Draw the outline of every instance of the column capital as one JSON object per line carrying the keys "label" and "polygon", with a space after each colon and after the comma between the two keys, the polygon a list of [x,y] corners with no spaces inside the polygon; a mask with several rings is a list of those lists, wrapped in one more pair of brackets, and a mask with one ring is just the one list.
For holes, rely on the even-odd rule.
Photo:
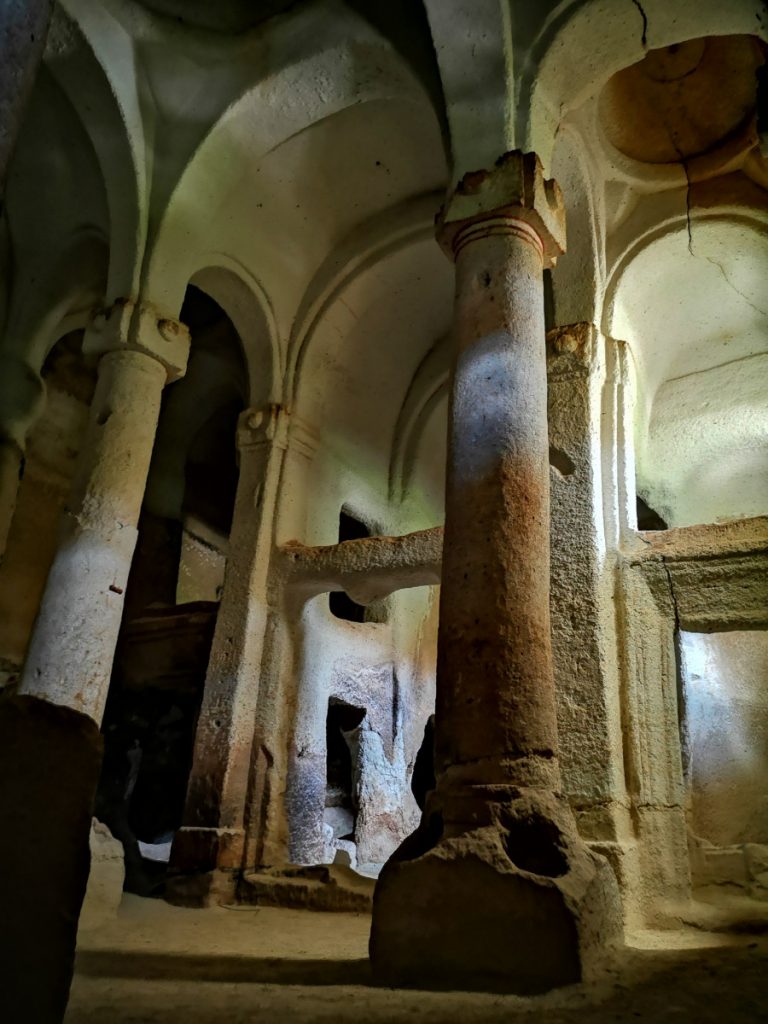
{"label": "column capital", "polygon": [[287,447],[287,415],[284,407],[278,404],[270,404],[262,407],[255,406],[247,408],[241,413],[238,419],[236,438],[237,447],[241,451],[266,445],[270,445],[283,448]]}
{"label": "column capital", "polygon": [[135,351],[156,359],[166,370],[168,384],[183,377],[186,369],[190,345],[189,329],[178,320],[163,316],[149,303],[138,303],[124,297],[115,301],[111,306],[95,310],[86,330],[83,345],[83,353],[100,356],[109,352],[122,351]]}
{"label": "column capital", "polygon": [[553,380],[588,376],[594,371],[598,353],[598,329],[590,322],[579,322],[554,328],[547,333],[546,340],[547,365],[548,379]]}
{"label": "column capital", "polygon": [[237,430],[237,446],[240,451],[267,445],[285,450],[289,449],[309,459],[313,458],[319,446],[319,439],[315,431],[305,422],[281,404],[271,404],[261,407],[254,406],[246,409],[240,414]]}
{"label": "column capital", "polygon": [[436,219],[438,241],[453,259],[467,241],[492,234],[513,233],[526,237],[542,251],[545,267],[551,267],[565,250],[565,216],[562,194],[555,180],[544,178],[541,162],[535,153],[523,153],[517,150],[504,153],[491,168],[466,173],[448,197]]}

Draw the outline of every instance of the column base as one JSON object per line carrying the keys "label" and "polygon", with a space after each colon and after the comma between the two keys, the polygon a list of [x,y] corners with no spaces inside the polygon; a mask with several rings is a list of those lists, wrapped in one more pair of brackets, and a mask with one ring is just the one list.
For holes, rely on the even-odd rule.
{"label": "column base", "polygon": [[201,907],[235,902],[237,887],[241,873],[244,851],[245,837],[242,829],[207,828],[203,827],[182,827],[175,836],[165,886],[164,899],[175,906]]}
{"label": "column base", "polygon": [[608,862],[590,851],[577,834],[571,813],[565,802],[548,793],[506,789],[506,797],[486,795],[479,800],[466,791],[450,809],[433,793],[419,830],[402,844],[382,871],[375,893],[370,949],[375,977],[388,985],[533,994],[580,981],[607,946],[621,942],[621,910],[617,882]]}
{"label": "column base", "polygon": [[184,874],[170,874],[166,879],[163,895],[164,900],[171,905],[190,908],[200,908],[237,903],[237,891],[240,879],[240,871],[221,869],[215,869],[210,871]]}
{"label": "column base", "polygon": [[0,985],[0,1019],[4,1021],[34,1021],[38,1024],[61,1024],[73,975],[78,918],[85,893],[90,865],[89,841],[95,794],[101,768],[102,742],[97,724],[85,714],[32,697],[8,696],[0,699],[0,954],[2,981]]}

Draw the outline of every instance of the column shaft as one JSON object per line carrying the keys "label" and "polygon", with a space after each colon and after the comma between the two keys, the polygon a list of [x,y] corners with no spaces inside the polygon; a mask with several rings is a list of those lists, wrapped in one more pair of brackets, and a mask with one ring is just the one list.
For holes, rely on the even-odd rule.
{"label": "column shaft", "polygon": [[541,242],[527,223],[509,220],[500,233],[487,234],[460,247],[457,257],[455,332],[457,348],[451,400],[445,534],[438,656],[437,761],[453,782],[510,783],[551,788],[557,784],[556,729],[549,614],[549,479]]}
{"label": "column shaft", "polygon": [[436,789],[427,796],[421,825],[384,866],[376,888],[370,947],[375,972],[389,984],[534,992],[578,981],[594,948],[616,936],[619,926],[617,885],[607,863],[589,851],[579,836],[560,785],[549,609],[549,448],[546,413],[547,390],[542,277],[544,262],[563,249],[560,190],[544,179],[536,156],[510,152],[490,170],[467,174],[441,216],[442,233],[456,259],[455,359],[450,410],[445,530],[437,670]]}
{"label": "column shaft", "polygon": [[227,896],[233,883],[232,872],[241,866],[245,842],[244,817],[247,803],[264,640],[268,614],[268,577],[273,541],[273,521],[286,435],[285,415],[277,405],[263,410],[246,410],[241,417],[238,432],[240,471],[225,582],[208,668],[182,827],[174,843],[171,865],[177,875],[203,874],[219,869],[230,875],[221,878],[175,883],[175,898],[182,902],[215,896]]}
{"label": "column shaft", "polygon": [[49,575],[23,672],[20,692],[76,709],[99,722],[104,710],[123,607],[124,593],[137,536],[137,525],[167,371],[160,362],[141,352],[125,350],[106,353],[100,360],[98,382],[91,410],[89,425],[58,549]]}

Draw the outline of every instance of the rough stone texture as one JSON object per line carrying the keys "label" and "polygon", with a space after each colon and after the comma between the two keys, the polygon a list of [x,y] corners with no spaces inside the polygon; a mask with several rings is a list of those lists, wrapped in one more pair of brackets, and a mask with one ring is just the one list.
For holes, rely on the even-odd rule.
{"label": "rough stone texture", "polygon": [[380,735],[372,729],[360,729],[358,740],[358,759],[353,767],[355,799],[359,809],[354,833],[358,859],[361,864],[380,864],[386,861],[403,840],[415,830],[419,821],[418,810],[409,790],[406,766],[401,757],[388,758]]}
{"label": "rough stone texture", "polygon": [[[327,701],[345,695],[368,709],[372,746],[359,774],[358,831],[366,843],[392,842],[409,819],[408,778],[434,698],[438,533],[443,507],[452,269],[434,244],[432,222],[447,183],[462,180],[444,236],[478,230],[488,210],[517,210],[520,232],[539,231],[548,259],[563,248],[556,190],[538,174],[535,159],[506,155],[492,172],[475,172],[512,147],[538,152],[565,190],[570,252],[546,281],[544,304],[556,351],[550,375],[554,651],[563,782],[583,836],[611,861],[636,925],[689,896],[688,811],[681,769],[674,628],[737,629],[765,625],[765,543],[728,546],[742,526],[702,527],[725,542],[675,557],[680,535],[636,537],[637,493],[675,526],[765,511],[766,497],[766,161],[764,97],[752,78],[768,33],[761,0],[563,4],[454,0],[391,4],[311,0],[262,20],[270,5],[228,0],[221,5],[152,0],[128,17],[123,0],[61,0],[10,168],[0,234],[0,438],[0,535],[12,503],[26,428],[40,411],[42,371],[53,346],[99,308],[89,348],[159,362],[170,379],[182,361],[185,294],[200,289],[225,310],[238,356],[221,372],[203,359],[197,401],[176,410],[206,447],[214,431],[202,399],[224,388],[257,417],[289,421],[264,470],[249,445],[263,427],[241,420],[241,493],[184,828],[173,856],[218,898],[230,898],[241,867],[287,863],[294,842],[312,858],[334,856],[323,824]],[[48,379],[44,411],[27,440],[28,463],[0,582],[0,655],[3,677],[15,683],[55,546],[55,521],[80,439]],[[98,686],[104,688],[121,595],[108,591],[110,622],[102,614],[100,568],[79,557],[59,589],[56,618],[85,607],[77,638],[49,633],[46,669],[70,668],[69,684],[98,647]],[[482,714],[504,723],[484,681],[452,723],[458,756],[488,767],[482,738],[469,741]],[[156,465],[144,511],[183,523],[184,466]],[[202,594],[178,583],[177,535],[163,527],[148,572],[170,602]],[[507,594],[488,588],[481,612],[504,638]],[[354,622],[331,613],[327,590],[341,588],[359,605]],[[338,544],[341,512],[376,537]],[[470,403],[474,423],[494,410],[493,382]],[[489,539],[499,565],[526,534]],[[509,598],[522,604],[530,580],[510,572]],[[221,580],[205,570],[193,581],[214,599]],[[485,545],[480,515],[458,547]],[[540,570],[530,596],[538,607],[546,571]],[[538,506],[529,479],[516,496]],[[220,478],[212,471],[207,488],[215,505]],[[539,633],[527,639],[540,669]],[[194,563],[186,543],[181,577]],[[21,11],[9,0],[0,19]]]}
{"label": "rough stone texture", "polygon": [[766,628],[768,622],[768,518],[756,517],[727,523],[677,528],[659,533],[642,533],[640,542],[630,556],[631,563],[641,566],[648,575],[655,572],[654,566],[662,564],[673,589],[676,619],[682,629],[707,632],[737,628]]}
{"label": "rough stone texture", "polygon": [[43,54],[47,32],[53,6],[52,0],[7,0],[0,12],[0,38],[2,45],[0,52],[0,64],[2,68],[0,75],[0,195],[17,135],[21,126],[23,114],[31,94],[39,64]]}
{"label": "rough stone texture", "polygon": [[90,859],[89,840],[94,797],[101,763],[101,736],[92,719],[71,709],[28,697],[4,697],[0,702],[0,818],[3,826],[0,847],[0,959],[2,979],[0,986],[0,1016],[3,1020],[61,1024],[73,970],[78,917],[86,890]]}
{"label": "rough stone texture", "polygon": [[[127,308],[118,304],[101,325],[97,316],[89,344],[101,354],[98,384],[91,408],[90,421],[57,554],[49,574],[21,682],[20,691],[81,710],[100,722],[104,709],[131,561],[136,541],[138,518],[151,455],[162,392],[169,371],[166,356],[155,358],[149,353],[161,342],[149,333],[150,324],[159,332],[154,312],[140,312],[145,335],[139,349],[133,348],[113,323]],[[170,358],[183,350],[182,327],[178,325]]]}
{"label": "rough stone texture", "polygon": [[668,578],[663,566],[654,562],[652,575],[637,573],[625,565],[619,567],[618,612],[622,636],[621,661],[625,730],[625,768],[640,856],[640,890],[633,897],[651,917],[662,904],[687,900],[691,895],[677,697],[677,664],[674,635],[675,618]]}
{"label": "rough stone texture", "polygon": [[[547,235],[552,216],[557,224],[557,189],[544,186],[535,157],[509,153],[492,172],[466,176],[443,218],[457,263],[455,326],[457,355],[453,373],[437,679],[436,734],[436,790],[428,797],[419,831],[405,842],[382,871],[376,891],[370,949],[375,973],[390,983],[532,992],[575,982],[588,970],[589,958],[619,936],[620,918],[616,881],[609,864],[584,846],[560,789],[549,609],[549,496],[542,269],[543,252],[562,249],[562,238]],[[498,200],[515,161],[540,184],[513,192],[508,206]],[[463,185],[476,197],[487,191],[489,206],[465,207]],[[419,961],[410,954],[414,936],[418,936]],[[455,209],[470,220],[457,224]]]}
{"label": "rough stone texture", "polygon": [[[577,835],[569,809],[557,799],[528,795],[496,805],[487,804],[485,820],[476,815],[472,827],[460,831],[454,823],[441,839],[437,800],[428,801],[422,828],[405,843],[382,870],[376,890],[370,950],[375,973],[382,979],[397,979],[398,984],[443,989],[456,988],[531,994],[579,981],[595,969],[607,946],[615,942],[621,926],[615,878],[607,861],[588,850]],[[413,934],[418,933],[420,955],[413,957]]]}
{"label": "rough stone texture", "polygon": [[320,911],[369,913],[373,902],[374,882],[359,875],[350,867],[336,863],[331,865],[320,865],[312,867],[276,867],[254,872],[245,872],[238,886],[238,900],[243,903],[254,903],[261,906],[284,906]]}
{"label": "rough stone texture", "polygon": [[607,548],[602,506],[601,424],[602,394],[606,379],[604,341],[590,323],[578,323],[551,331],[547,338],[549,452],[551,497],[551,605],[554,670],[557,689],[558,730],[564,786],[585,839],[622,844],[626,850],[631,834],[622,761],[621,711],[614,635],[615,613],[613,604],[614,564]]}
{"label": "rough stone texture", "polygon": [[[16,447],[24,454],[22,479],[16,478],[12,495],[18,514],[14,515],[0,569],[0,650],[4,656],[15,661],[23,661],[57,545],[60,518],[67,503],[88,423],[95,373],[79,359],[80,379],[74,383],[70,376],[60,371],[62,350],[68,355],[72,336],[66,336],[51,351],[39,377],[30,370],[4,362],[0,370],[0,392],[7,386],[17,398],[9,407],[18,409],[19,397],[27,412],[16,425],[22,427]],[[10,402],[0,393],[0,409],[7,410]],[[40,409],[43,385],[45,389],[44,409]],[[29,417],[36,412],[38,416],[30,427]]]}
{"label": "rough stone texture", "polygon": [[281,550],[287,571],[296,579],[296,587],[309,594],[321,593],[338,589],[345,590],[357,603],[368,604],[402,588],[436,584],[440,582],[443,533],[442,528],[437,527],[399,537],[373,537],[326,547],[307,548],[297,543],[288,544]]}
{"label": "rough stone texture", "polygon": [[[246,410],[240,417],[237,436],[241,459],[231,544],[232,558],[228,560],[222,601],[208,667],[203,704],[201,708],[182,830],[177,835],[171,855],[171,872],[181,875],[219,870],[230,874],[241,867],[245,840],[243,826],[253,745],[261,662],[267,626],[267,584],[277,484],[288,438],[287,415],[277,406]],[[226,835],[223,844],[212,838]]]}
{"label": "rough stone texture", "polygon": [[113,837],[106,825],[94,818],[91,824],[89,844],[90,850],[90,868],[85,896],[81,910],[78,925],[79,930],[97,928],[115,917],[121,904],[125,874],[123,843]]}

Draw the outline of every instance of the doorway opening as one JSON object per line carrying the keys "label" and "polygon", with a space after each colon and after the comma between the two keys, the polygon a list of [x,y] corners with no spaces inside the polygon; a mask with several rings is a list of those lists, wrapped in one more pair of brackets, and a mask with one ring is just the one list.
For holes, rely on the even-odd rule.
{"label": "doorway opening", "polygon": [[332,829],[334,842],[341,840],[354,843],[358,807],[355,795],[355,762],[357,758],[357,731],[366,715],[366,709],[349,704],[336,698],[329,699],[326,723],[326,792],[323,822]]}

